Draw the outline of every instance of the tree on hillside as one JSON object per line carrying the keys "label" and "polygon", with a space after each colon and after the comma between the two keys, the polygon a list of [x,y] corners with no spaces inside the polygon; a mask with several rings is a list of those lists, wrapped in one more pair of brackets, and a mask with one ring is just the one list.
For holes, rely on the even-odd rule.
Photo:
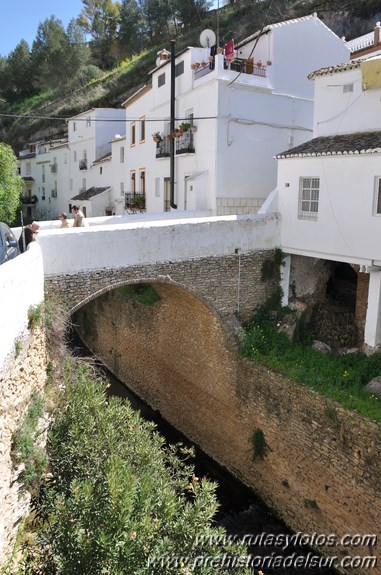
{"label": "tree on hillside", "polygon": [[149,38],[147,21],[145,20],[143,12],[138,4],[137,0],[122,0],[122,4],[120,10],[120,23],[117,38],[120,52],[123,58],[127,55],[137,54],[149,46]]}
{"label": "tree on hillside", "polygon": [[11,147],[3,143],[0,143],[0,220],[10,225],[12,224],[15,218],[17,209],[20,202],[20,195],[23,188],[23,181],[21,177],[17,175],[17,159]]}
{"label": "tree on hillside", "polygon": [[116,39],[119,22],[120,2],[115,3],[111,0],[83,0],[84,7],[78,19],[78,23],[82,26],[86,33],[91,35],[91,49],[94,63],[102,68],[107,68],[115,62],[115,58],[113,55],[116,50]]}
{"label": "tree on hillside", "polygon": [[72,79],[83,65],[87,65],[90,54],[83,35],[74,22],[69,23],[68,33],[66,33],[61,21],[52,16],[39,25],[36,38],[32,47],[32,63],[35,69],[40,88],[44,90],[49,89],[61,89],[70,85]]}
{"label": "tree on hillside", "polygon": [[186,26],[190,26],[194,25],[194,22],[198,22],[202,21],[202,17],[207,11],[211,6],[213,2],[206,0],[174,0],[174,8],[176,17],[180,22]]}
{"label": "tree on hillside", "polygon": [[1,94],[10,102],[19,101],[30,96],[35,92],[34,85],[34,75],[33,68],[31,64],[31,56],[28,44],[25,40],[21,40],[15,48],[4,61],[4,65],[0,69],[0,74]]}

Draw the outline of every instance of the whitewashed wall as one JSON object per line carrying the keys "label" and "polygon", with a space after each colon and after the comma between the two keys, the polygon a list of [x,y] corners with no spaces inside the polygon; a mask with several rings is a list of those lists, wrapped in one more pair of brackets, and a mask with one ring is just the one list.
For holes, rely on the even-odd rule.
{"label": "whitewashed wall", "polygon": [[[381,130],[381,117],[380,108],[381,88],[362,90],[362,76],[360,67],[350,70],[340,70],[339,72],[317,76],[314,81],[315,85],[314,132],[314,136],[324,136],[334,134]],[[344,91],[344,86],[353,85],[353,91]],[[374,63],[377,67],[377,59]]]}
{"label": "whitewashed wall", "polygon": [[75,228],[65,230],[45,229],[40,232],[38,241],[42,250],[46,275],[65,274],[74,274],[82,271],[106,268],[115,268],[141,264],[153,264],[159,262],[188,260],[192,258],[234,254],[237,248],[243,254],[262,249],[271,249],[279,245],[279,231],[278,218],[275,214],[268,216],[233,216],[137,222],[133,223]]}
{"label": "whitewashed wall", "polygon": [[44,278],[42,254],[38,245],[33,244],[25,253],[0,266],[0,374],[8,354],[14,349],[15,341],[27,329],[29,308],[42,303],[44,296]]}
{"label": "whitewashed wall", "polygon": [[[293,159],[283,159],[278,161],[278,191],[279,209],[282,219],[281,243],[283,251],[314,257],[370,265],[373,260],[381,261],[381,245],[380,241],[381,215],[374,215],[375,176],[381,176],[380,162],[381,153],[359,155]],[[317,221],[311,221],[298,219],[299,177],[320,177],[319,208]]]}

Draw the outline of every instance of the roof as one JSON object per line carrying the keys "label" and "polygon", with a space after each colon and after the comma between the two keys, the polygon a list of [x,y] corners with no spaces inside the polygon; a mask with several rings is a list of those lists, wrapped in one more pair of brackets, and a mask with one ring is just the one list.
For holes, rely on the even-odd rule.
{"label": "roof", "polygon": [[276,155],[276,159],[325,156],[342,155],[351,155],[364,154],[381,153],[381,131],[373,132],[360,132],[315,138],[291,149],[280,153]]}
{"label": "roof", "polygon": [[106,161],[111,160],[111,152],[110,154],[109,152],[105,154],[96,159],[93,163],[93,165],[95,165],[102,162]]}
{"label": "roof", "polygon": [[85,200],[89,200],[93,197],[102,193],[110,189],[110,186],[102,187],[96,187],[94,186],[90,188],[71,198],[73,200],[78,200],[82,201]]}
{"label": "roof", "polygon": [[354,69],[359,68],[361,63],[365,59],[358,59],[354,60],[351,60],[345,63],[335,65],[326,67],[312,72],[307,76],[310,80],[320,76],[337,73]]}
{"label": "roof", "polygon": [[235,49],[241,47],[262,35],[267,34],[271,31],[281,27],[289,26],[303,21],[314,20],[318,21],[321,24],[333,35],[336,36],[332,30],[330,29],[318,18],[316,13],[301,17],[283,21],[276,23],[271,24],[264,27],[259,31],[255,32],[255,33],[239,42],[235,45]]}

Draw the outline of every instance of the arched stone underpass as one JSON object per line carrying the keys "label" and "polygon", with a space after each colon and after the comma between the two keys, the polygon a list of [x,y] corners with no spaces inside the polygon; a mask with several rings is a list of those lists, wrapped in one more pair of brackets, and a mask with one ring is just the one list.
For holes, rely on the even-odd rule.
{"label": "arched stone underpass", "polygon": [[[377,456],[381,433],[380,426],[366,421],[287,379],[239,356],[221,316],[194,294],[175,284],[151,282],[161,299],[149,307],[126,296],[123,289],[112,290],[89,302],[72,315],[84,342],[117,377],[212,457],[258,493],[270,507],[276,511],[293,530],[305,533],[337,534],[338,547],[319,546],[318,551],[324,555],[343,554],[361,555],[370,553],[368,548],[351,548],[340,545],[340,537],[348,533],[357,533],[359,524],[363,533],[373,533],[381,517],[378,492],[381,475],[381,459]],[[253,435],[258,429],[262,432],[269,449],[264,460],[253,461],[252,442]],[[367,569],[355,569],[347,573],[366,575]]]}

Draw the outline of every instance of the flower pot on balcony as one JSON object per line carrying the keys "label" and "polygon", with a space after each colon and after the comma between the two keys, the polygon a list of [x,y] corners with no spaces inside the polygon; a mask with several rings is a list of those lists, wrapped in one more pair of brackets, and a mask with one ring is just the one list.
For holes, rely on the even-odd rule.
{"label": "flower pot on balcony", "polygon": [[157,143],[159,143],[161,140],[161,138],[159,137],[153,137],[153,141]]}
{"label": "flower pot on balcony", "polygon": [[197,132],[197,126],[195,125],[191,125],[190,127],[190,131],[193,133]]}

